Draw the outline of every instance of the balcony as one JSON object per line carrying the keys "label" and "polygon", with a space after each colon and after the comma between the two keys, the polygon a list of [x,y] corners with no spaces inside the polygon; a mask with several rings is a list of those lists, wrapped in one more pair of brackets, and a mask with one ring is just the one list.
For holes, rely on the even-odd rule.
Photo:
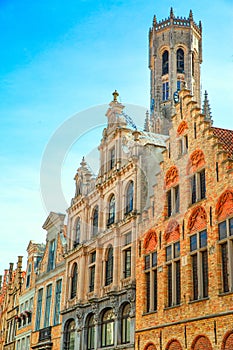
{"label": "balcony", "polygon": [[51,326],[47,327],[42,329],[40,329],[39,334],[39,342],[44,341],[51,340]]}

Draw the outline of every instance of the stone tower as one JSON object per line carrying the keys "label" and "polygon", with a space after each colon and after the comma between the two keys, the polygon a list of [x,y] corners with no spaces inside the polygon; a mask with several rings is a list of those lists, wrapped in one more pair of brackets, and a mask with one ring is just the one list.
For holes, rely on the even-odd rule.
{"label": "stone tower", "polygon": [[184,86],[191,91],[199,106],[201,105],[200,90],[200,66],[202,62],[202,27],[200,21],[198,26],[194,21],[191,9],[188,18],[175,17],[171,7],[169,18],[158,22],[154,16],[152,29],[151,27],[149,31],[149,66],[151,74],[150,108],[151,110],[149,123],[147,123],[146,131],[150,131],[164,134],[168,134],[169,126],[171,118],[174,113],[174,103],[173,98],[174,92],[179,91]]}

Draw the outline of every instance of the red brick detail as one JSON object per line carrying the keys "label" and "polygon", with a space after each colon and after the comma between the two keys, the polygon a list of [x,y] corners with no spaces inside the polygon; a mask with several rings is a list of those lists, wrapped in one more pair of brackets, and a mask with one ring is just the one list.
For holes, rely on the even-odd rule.
{"label": "red brick detail", "polygon": [[180,234],[180,228],[178,222],[176,220],[172,219],[173,220],[170,220],[165,231],[164,237],[167,243],[169,243],[173,241],[179,240]]}
{"label": "red brick detail", "polygon": [[147,253],[156,249],[157,245],[157,237],[156,232],[154,228],[152,228],[147,231],[146,236],[144,240],[143,246]]}
{"label": "red brick detail", "polygon": [[225,334],[225,335],[222,343],[221,350],[232,350],[233,348],[233,330],[229,331]]}
{"label": "red brick detail", "polygon": [[147,344],[144,349],[145,350],[156,350],[156,348],[154,344],[152,343],[148,344]]}
{"label": "red brick detail", "polygon": [[166,187],[170,187],[176,184],[179,180],[178,170],[176,166],[172,166],[167,172],[165,178],[165,183]]}
{"label": "red brick detail", "polygon": [[189,218],[187,228],[191,231],[198,231],[205,228],[207,224],[207,216],[206,212],[203,207],[199,206],[195,208],[194,208]]}
{"label": "red brick detail", "polygon": [[225,218],[233,213],[233,191],[229,190],[226,190],[219,198],[216,207],[216,214],[218,219],[220,220]]}
{"label": "red brick detail", "polygon": [[179,341],[175,339],[173,339],[169,341],[166,347],[166,350],[182,350],[182,347]]}
{"label": "red brick detail", "polygon": [[188,130],[188,125],[186,121],[182,121],[179,125],[177,129],[177,134],[180,136],[184,133],[187,128]]}
{"label": "red brick detail", "polygon": [[202,167],[205,163],[205,159],[203,151],[199,149],[196,149],[190,156],[190,158],[192,170],[194,172],[198,170],[198,168]]}
{"label": "red brick detail", "polygon": [[212,350],[212,346],[209,339],[206,336],[200,335],[193,341],[191,348],[191,350]]}

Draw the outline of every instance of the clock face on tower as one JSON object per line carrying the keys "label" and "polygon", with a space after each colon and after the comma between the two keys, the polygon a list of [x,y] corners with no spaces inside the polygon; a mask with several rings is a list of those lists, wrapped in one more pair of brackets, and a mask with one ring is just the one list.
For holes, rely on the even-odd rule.
{"label": "clock face on tower", "polygon": [[177,104],[179,101],[179,96],[178,91],[175,91],[173,95],[174,104],[175,102]]}

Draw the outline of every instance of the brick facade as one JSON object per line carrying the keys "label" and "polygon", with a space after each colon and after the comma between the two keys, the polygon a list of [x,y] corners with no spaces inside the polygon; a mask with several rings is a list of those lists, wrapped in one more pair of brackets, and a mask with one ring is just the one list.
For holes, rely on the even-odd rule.
{"label": "brick facade", "polygon": [[[136,317],[136,349],[146,349],[148,341],[154,344],[156,349],[224,349],[231,348],[232,336],[232,330],[231,326],[233,319],[231,286],[227,287],[223,285],[223,247],[219,239],[219,223],[232,219],[233,201],[233,183],[232,179],[233,165],[231,144],[227,139],[223,148],[223,141],[218,138],[216,130],[199,110],[188,90],[181,90],[180,95],[180,102],[176,106],[176,113],[173,118],[166,150],[163,154],[165,159],[161,164],[161,171],[158,175],[153,199],[157,206],[145,213],[141,228],[142,233],[139,245],[143,247],[141,254],[137,254],[137,263],[136,282],[137,286]],[[157,291],[158,305],[156,310],[146,310],[147,297],[145,257],[151,252],[157,252],[157,271],[158,276]],[[197,272],[198,284],[198,294],[194,296],[194,261],[191,246],[193,240],[201,232],[207,232],[207,239],[206,248],[201,248],[197,255],[200,265]],[[172,261],[173,267],[179,261],[179,274],[175,277],[180,280],[180,285],[174,281],[169,282],[169,266],[170,262],[166,255],[168,247],[178,242],[180,246],[177,260]],[[205,175],[205,195],[201,198],[194,199],[191,185],[194,174],[198,177],[201,172]],[[168,214],[168,191],[179,184],[179,208]],[[207,282],[202,281],[204,252],[208,262],[208,271]],[[182,154],[179,147],[180,139],[186,135],[188,142],[188,147]],[[169,303],[169,293],[174,294],[179,292],[180,300]],[[186,127],[182,135],[178,132],[185,121]],[[198,181],[195,186],[196,192],[202,185]],[[173,284],[169,292],[169,283]],[[233,253],[230,247],[229,256]],[[233,131],[230,136],[233,140]],[[153,230],[153,236],[149,233]],[[205,282],[207,286],[205,291]]]}

